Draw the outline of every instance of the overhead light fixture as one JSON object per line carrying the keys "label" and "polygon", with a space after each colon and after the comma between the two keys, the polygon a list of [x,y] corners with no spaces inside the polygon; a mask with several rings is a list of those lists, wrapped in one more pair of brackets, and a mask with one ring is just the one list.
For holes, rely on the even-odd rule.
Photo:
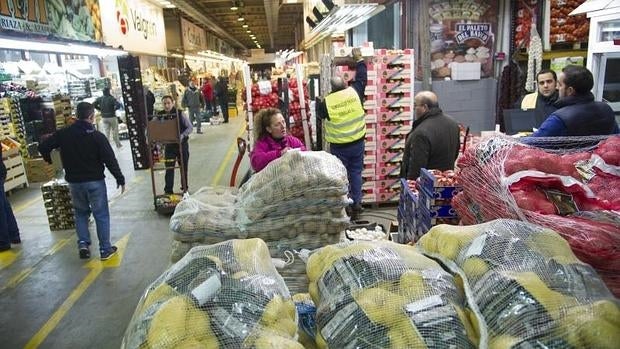
{"label": "overhead light fixture", "polygon": [[245,22],[242,26],[243,28],[247,28],[249,25],[246,23]]}
{"label": "overhead light fixture", "polygon": [[239,10],[238,9],[237,2],[233,0],[232,2],[232,6],[229,8],[233,11]]}
{"label": "overhead light fixture", "polygon": [[246,30],[246,33],[251,33],[251,30]]}
{"label": "overhead light fixture", "polygon": [[240,15],[237,20],[240,21],[244,21],[245,20],[243,16]]}
{"label": "overhead light fixture", "polygon": [[7,38],[0,38],[0,47],[6,49],[48,52],[96,56],[102,57],[109,56],[119,56],[128,54],[125,51],[107,46],[100,46],[66,43],[53,43],[36,41],[18,40]]}

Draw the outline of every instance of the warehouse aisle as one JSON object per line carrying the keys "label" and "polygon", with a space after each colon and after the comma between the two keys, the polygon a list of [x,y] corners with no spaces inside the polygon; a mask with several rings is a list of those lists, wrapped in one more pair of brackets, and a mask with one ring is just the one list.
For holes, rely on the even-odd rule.
{"label": "warehouse aisle", "polygon": [[[124,332],[141,294],[149,284],[168,267],[172,240],[168,228],[168,217],[158,215],[153,209],[150,171],[133,171],[128,141],[123,141],[124,147],[117,155],[127,181],[126,192],[121,196],[113,178],[107,172],[112,228],[112,241],[119,247],[120,253],[109,261],[100,262],[96,245],[90,262],[78,259],[74,230],[50,232],[41,196],[40,184],[33,184],[27,189],[18,190],[10,197],[20,228],[23,243],[0,255],[0,335],[2,348],[119,348]],[[191,193],[203,186],[228,186],[232,166],[237,156],[236,138],[245,132],[245,120],[240,116],[232,118],[229,124],[203,127],[204,135],[193,134],[190,139],[189,187]],[[249,163],[247,155],[241,164],[239,178],[249,169]],[[95,227],[91,223],[91,237],[96,241]],[[163,172],[156,176],[163,184]]]}

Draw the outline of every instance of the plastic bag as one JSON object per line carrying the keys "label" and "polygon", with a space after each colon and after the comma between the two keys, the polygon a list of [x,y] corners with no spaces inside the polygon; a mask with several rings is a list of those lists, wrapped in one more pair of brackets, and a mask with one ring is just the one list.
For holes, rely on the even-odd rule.
{"label": "plastic bag", "polygon": [[414,247],[387,242],[348,242],[322,248],[311,255],[307,264],[307,271],[310,282],[309,292],[317,308],[316,323],[317,327],[316,340],[319,348],[475,348],[478,340],[478,334],[469,319],[469,314],[462,291],[453,277],[442,269],[439,264],[417,252]]}
{"label": "plastic bag", "polygon": [[501,219],[478,225],[468,226],[440,225],[432,228],[418,243],[422,251],[440,259],[445,264],[464,278],[466,291],[483,317],[489,333],[488,348],[616,348],[620,340],[620,309],[616,300],[592,267],[579,261],[572,252],[569,245],[560,235],[549,229],[520,221]]}
{"label": "plastic bag", "polygon": [[195,247],[187,255],[158,278],[147,290],[141,299],[127,329],[122,342],[122,348],[186,348],[190,347],[217,348],[272,348],[274,343],[278,343],[279,347],[299,349],[304,348],[295,340],[297,331],[297,317],[294,304],[283,280],[275,270],[265,243],[259,239],[233,240],[214,245]]}

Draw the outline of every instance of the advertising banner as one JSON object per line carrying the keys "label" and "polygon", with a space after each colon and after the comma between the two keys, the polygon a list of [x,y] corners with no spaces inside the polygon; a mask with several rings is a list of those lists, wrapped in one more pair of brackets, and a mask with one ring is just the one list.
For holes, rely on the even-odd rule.
{"label": "advertising banner", "polygon": [[122,46],[125,50],[138,53],[166,56],[167,54],[163,12],[161,8],[155,6],[144,0],[99,0],[99,4],[101,9],[101,17],[103,37],[103,43],[116,47]]}
{"label": "advertising banner", "polygon": [[181,24],[182,38],[183,46],[185,51],[200,51],[206,49],[207,44],[206,33],[204,29],[194,24],[183,18],[181,18]]}
{"label": "advertising banner", "polygon": [[488,77],[493,75],[493,63],[495,36],[497,30],[498,14],[498,0],[432,0],[429,6],[431,51],[431,70],[434,78],[451,77],[452,63],[474,63],[479,62],[481,66],[481,77]]}
{"label": "advertising banner", "polygon": [[52,35],[59,38],[90,42],[101,42],[101,22],[99,12],[99,5],[96,0],[72,0],[66,6],[64,0],[2,0],[0,4],[0,29],[9,30],[31,34]]}

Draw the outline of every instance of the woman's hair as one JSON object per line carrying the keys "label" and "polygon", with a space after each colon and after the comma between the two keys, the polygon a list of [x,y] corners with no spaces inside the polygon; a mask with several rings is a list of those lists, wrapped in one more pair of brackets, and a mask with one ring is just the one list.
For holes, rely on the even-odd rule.
{"label": "woman's hair", "polygon": [[263,109],[258,112],[255,116],[254,121],[255,125],[254,126],[254,143],[260,139],[265,136],[268,132],[266,128],[271,125],[271,120],[273,116],[281,113],[280,109],[272,108],[266,108],[268,109]]}

